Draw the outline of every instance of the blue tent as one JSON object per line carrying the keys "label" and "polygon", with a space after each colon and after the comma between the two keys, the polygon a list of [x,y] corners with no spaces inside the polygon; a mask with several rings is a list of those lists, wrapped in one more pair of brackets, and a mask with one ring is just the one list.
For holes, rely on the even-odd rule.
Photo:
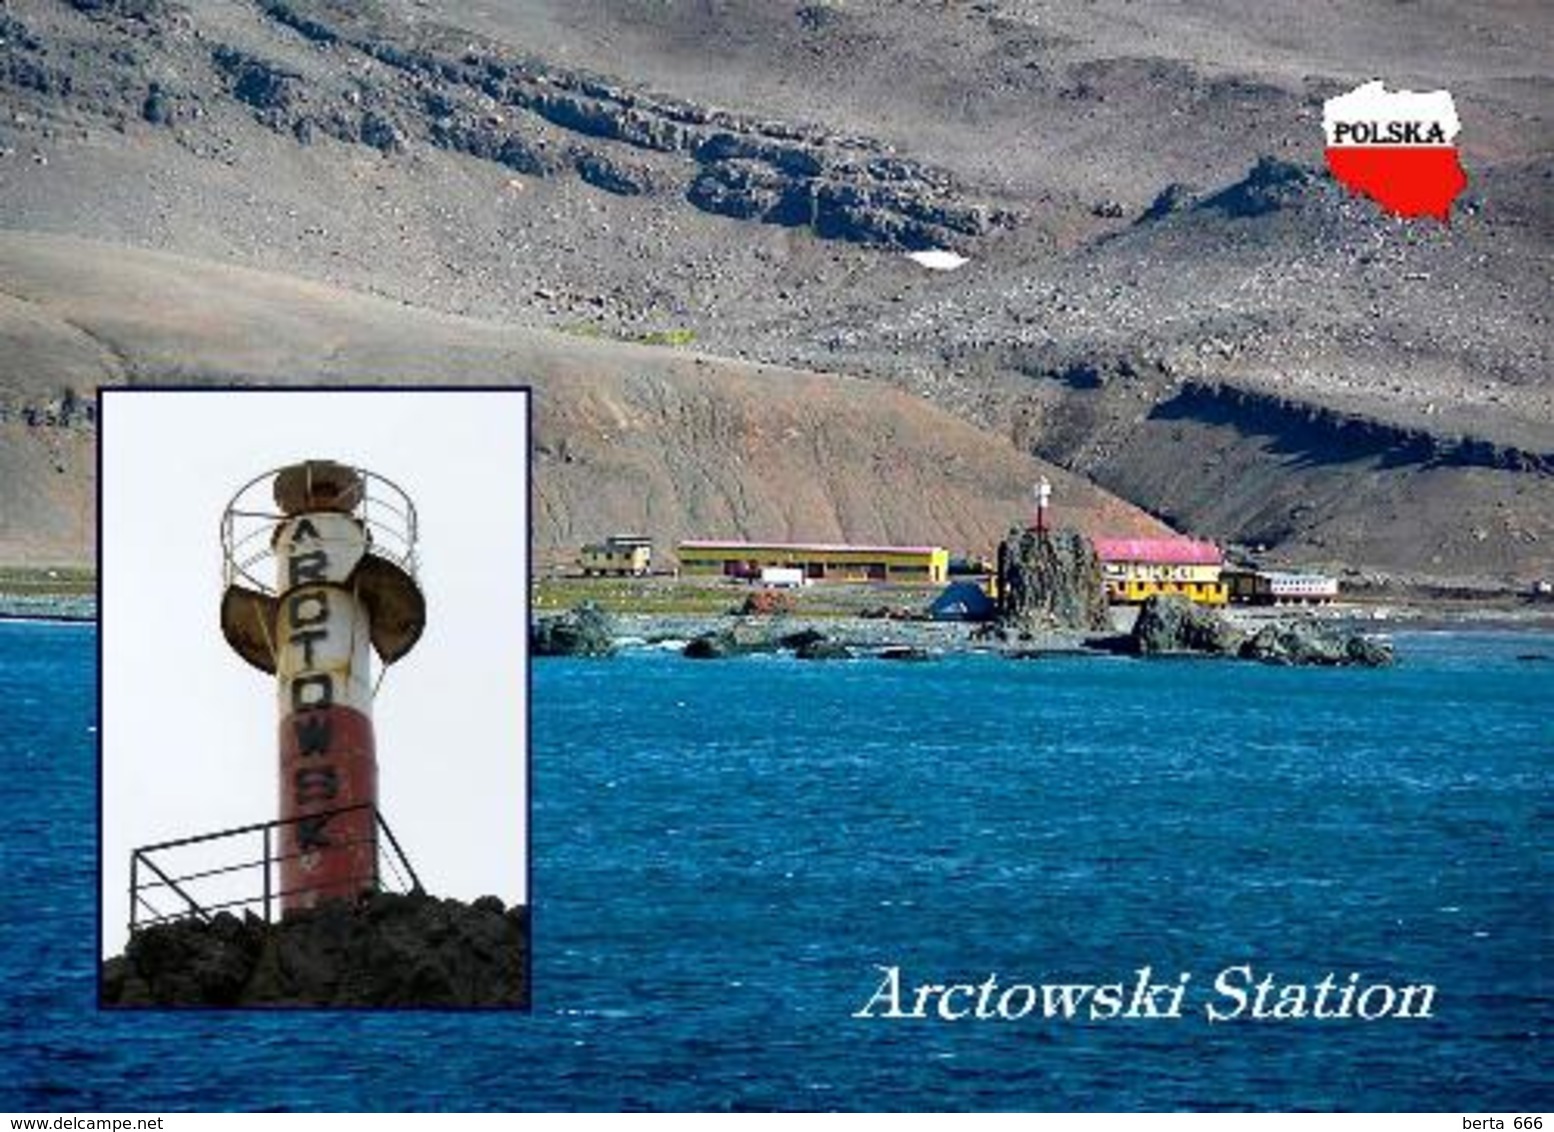
{"label": "blue tent", "polygon": [[991,618],[995,611],[995,603],[976,583],[964,581],[950,583],[930,605],[930,616],[935,620],[981,621]]}

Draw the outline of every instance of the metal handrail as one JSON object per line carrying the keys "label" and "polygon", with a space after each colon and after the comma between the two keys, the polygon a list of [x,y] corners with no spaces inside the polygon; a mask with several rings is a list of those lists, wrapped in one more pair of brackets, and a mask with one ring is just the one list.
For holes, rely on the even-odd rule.
{"label": "metal handrail", "polygon": [[[340,885],[338,876],[326,883],[275,892],[271,872],[273,866],[302,857],[303,853],[273,853],[273,830],[363,809],[373,811],[375,836],[337,843],[341,849],[377,841],[376,831],[384,833],[390,855],[379,842],[373,875],[348,879],[370,883],[376,890],[384,890],[382,872],[375,866],[385,864],[405,891],[423,891],[420,879],[379,808],[369,802],[165,841],[132,849],[130,861],[130,908],[129,929],[132,934],[145,927],[191,917],[209,921],[213,913],[235,907],[260,905],[265,922],[272,922],[274,902],[281,898]],[[152,856],[193,845],[256,834],[262,839],[260,858],[171,877]],[[203,903],[187,886],[194,882],[251,869],[262,872],[261,893]],[[166,889],[176,894],[189,907],[185,912],[163,913],[145,896],[152,889]],[[141,881],[142,867],[159,879]],[[153,914],[142,920],[141,905]]]}
{"label": "metal handrail", "polygon": [[[247,499],[254,492],[262,502],[262,492],[285,468],[272,469],[252,478],[233,495],[222,515],[220,538],[223,556],[223,586],[239,582],[271,597],[277,592],[274,579],[261,577],[255,569],[275,552],[268,542],[277,525],[289,518],[272,506],[261,506]],[[418,569],[417,550],[418,522],[414,503],[403,489],[386,477],[364,468],[352,467],[362,482],[362,499],[350,512],[370,533],[376,532],[385,537],[370,540],[368,553],[388,561],[415,577]],[[265,540],[258,548],[250,549],[261,537]]]}

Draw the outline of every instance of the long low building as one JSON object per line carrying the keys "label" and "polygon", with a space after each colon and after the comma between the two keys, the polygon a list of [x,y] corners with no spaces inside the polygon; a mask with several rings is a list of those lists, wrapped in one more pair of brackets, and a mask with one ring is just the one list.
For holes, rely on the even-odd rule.
{"label": "long low building", "polygon": [[1339,595],[1339,583],[1335,577],[1320,574],[1246,569],[1226,570],[1224,576],[1229,586],[1232,601],[1270,605],[1295,604],[1325,604],[1335,601]]}
{"label": "long low building", "polygon": [[1184,538],[1101,538],[1094,541],[1101,562],[1105,593],[1110,601],[1118,603],[1140,603],[1155,594],[1178,594],[1201,604],[1222,605],[1228,601],[1227,587],[1221,576],[1224,563],[1223,552],[1214,543]]}
{"label": "long low building", "polygon": [[918,582],[944,583],[948,576],[949,556],[946,548],[927,546],[877,546],[842,544],[692,540],[679,543],[676,551],[682,576],[715,576],[758,581],[764,568],[800,568],[806,581]]}

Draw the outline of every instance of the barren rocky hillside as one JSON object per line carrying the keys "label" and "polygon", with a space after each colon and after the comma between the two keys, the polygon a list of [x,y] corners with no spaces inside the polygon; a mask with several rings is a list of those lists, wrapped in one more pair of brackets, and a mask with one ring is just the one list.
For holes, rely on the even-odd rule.
{"label": "barren rocky hillside", "polygon": [[[664,347],[611,342],[425,312],[286,277],[59,237],[0,235],[0,339],[28,342],[32,390],[12,392],[0,403],[9,453],[33,479],[17,481],[19,512],[0,513],[0,546],[10,560],[60,562],[90,545],[92,403],[57,396],[53,389],[162,383],[263,384],[529,384],[535,388],[535,538],[541,558],[554,559],[612,530],[647,528],[665,542],[696,536],[931,541],[985,555],[1012,521],[1028,512],[1029,486],[1043,473],[1052,478],[1066,520],[1093,532],[1155,533],[1166,528],[1138,510],[923,401],[883,384],[763,365],[722,361]],[[33,491],[40,482],[64,501]]]}
{"label": "barren rocky hillside", "polygon": [[[555,546],[619,525],[804,537],[936,537],[967,544],[999,528],[1040,457],[1202,535],[1268,547],[1276,559],[1518,583],[1554,572],[1554,387],[1550,384],[1552,13],[1532,0],[1481,5],[1334,3],[1316,20],[1307,5],[913,0],[421,3],[410,0],[14,0],[0,10],[0,228],[179,254],[148,293],[121,286],[136,257],[100,247],[21,280],[3,268],[4,536],[11,557],[87,552],[91,423],[80,406],[102,378],[427,374],[426,340],[441,341],[435,373],[463,381],[566,372],[613,386],[540,402],[540,536]],[[1321,100],[1371,77],[1455,94],[1470,185],[1449,226],[1395,220],[1340,190],[1321,168]],[[305,326],[323,356],[276,346],[275,326],[234,338],[217,298],[168,308],[164,291],[217,265],[261,268],[291,299],[244,309]],[[395,316],[364,318],[347,351],[333,350],[331,327],[372,294]],[[902,253],[951,247],[970,259],[958,272],[926,272]],[[868,381],[787,377],[773,397],[777,366],[857,374]],[[62,305],[94,300],[84,334]],[[59,417],[45,433],[17,424],[27,414]],[[635,353],[610,340],[682,344]],[[876,489],[885,473],[905,475],[906,491]]]}

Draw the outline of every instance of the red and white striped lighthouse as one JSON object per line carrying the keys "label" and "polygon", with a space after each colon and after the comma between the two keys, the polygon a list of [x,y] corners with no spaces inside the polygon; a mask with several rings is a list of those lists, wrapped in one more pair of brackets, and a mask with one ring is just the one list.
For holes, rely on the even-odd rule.
{"label": "red and white striped lighthouse", "polygon": [[415,510],[405,492],[375,473],[327,460],[309,460],[265,473],[238,491],[222,520],[227,583],[222,603],[223,635],[243,659],[276,678],[279,720],[279,894],[282,913],[334,899],[350,899],[378,887],[377,852],[378,768],[371,710],[376,689],[372,654],[385,666],[402,657],[417,641],[425,624],[425,600],[415,579]]}
{"label": "red and white striped lighthouse", "polygon": [[1034,511],[1034,525],[1032,529],[1039,534],[1045,534],[1048,530],[1048,511],[1052,490],[1052,486],[1049,480],[1043,475],[1033,487]]}

